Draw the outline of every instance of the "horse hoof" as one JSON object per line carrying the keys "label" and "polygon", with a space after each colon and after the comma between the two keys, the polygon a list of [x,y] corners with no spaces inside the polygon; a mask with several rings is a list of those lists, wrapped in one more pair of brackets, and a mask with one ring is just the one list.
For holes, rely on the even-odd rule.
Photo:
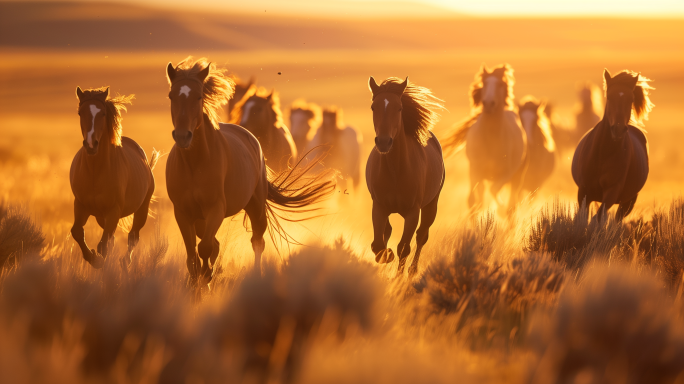
{"label": "horse hoof", "polygon": [[127,257],[125,256],[120,259],[120,264],[124,272],[128,272],[128,268],[129,268],[131,264],[131,260],[130,257]]}
{"label": "horse hoof", "polygon": [[409,267],[408,273],[409,277],[412,277],[416,275],[417,271],[417,266],[413,264]]}
{"label": "horse hoof", "polygon": [[91,265],[92,266],[97,269],[101,269],[103,267],[104,263],[104,258],[98,253],[93,249],[91,249],[91,254],[89,258],[87,260]]}
{"label": "horse hoof", "polygon": [[385,264],[391,262],[394,258],[394,254],[392,250],[388,248],[377,253],[375,257],[375,259],[376,263],[381,264]]}

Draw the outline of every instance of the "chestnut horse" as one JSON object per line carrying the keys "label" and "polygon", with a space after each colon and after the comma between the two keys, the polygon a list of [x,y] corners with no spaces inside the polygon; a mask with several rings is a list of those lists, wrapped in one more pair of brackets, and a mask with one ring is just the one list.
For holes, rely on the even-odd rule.
{"label": "chestnut horse", "polygon": [[471,190],[468,201],[471,211],[482,209],[484,194],[484,180],[491,180],[490,191],[498,203],[498,193],[505,184],[510,184],[511,190],[508,211],[512,212],[518,202],[519,194],[527,167],[528,159],[526,155],[527,141],[526,135],[514,110],[513,97],[513,70],[507,63],[490,71],[484,65],[476,75],[470,91],[472,113],[470,117],[458,125],[454,133],[445,146],[446,151],[459,150],[465,143],[466,153],[470,167],[470,186]]}
{"label": "chestnut horse", "polygon": [[[72,236],[81,249],[84,259],[97,269],[102,267],[115,231],[120,219],[134,214],[133,221],[128,236],[128,253],[120,260],[124,268],[131,263],[131,254],[139,239],[139,232],[146,222],[150,203],[155,187],[154,178],[152,172],[159,158],[159,152],[153,151],[149,162],[143,149],[134,141],[127,137],[122,137],[121,111],[126,111],[126,104],[130,104],[134,95],[109,98],[109,87],[82,91],[77,87],[81,131],[84,139],[82,148],[75,154],[70,171],[70,182],[74,197],[74,224],[71,230]],[[97,222],[104,230],[96,251],[88,247],[85,240],[83,228],[90,216],[95,216]]]}
{"label": "chestnut horse", "polygon": [[604,87],[606,94],[606,106],[602,120],[582,138],[576,149],[572,163],[572,172],[573,178],[578,187],[578,202],[587,208],[591,202],[597,201],[602,203],[596,215],[592,220],[603,219],[613,204],[620,204],[615,218],[620,221],[631,212],[637,199],[638,194],[645,184],[649,171],[649,151],[645,132],[641,129],[654,105],[649,98],[649,91],[653,89],[648,83],[650,80],[635,72],[625,70],[612,77],[606,68],[604,74]]}
{"label": "chestnut horse", "polygon": [[[169,62],[167,69],[173,128],[172,135],[176,142],[169,155],[166,171],[168,195],[174,206],[174,214],[185,244],[187,255],[187,265],[192,281],[202,285],[210,282],[220,245],[215,236],[223,220],[244,210],[251,223],[252,231],[251,241],[255,256],[255,270],[260,270],[261,256],[265,248],[264,233],[268,228],[284,236],[275,209],[290,211],[310,206],[333,192],[335,187],[333,180],[324,181],[324,174],[313,177],[306,176],[311,166],[299,167],[273,175],[266,165],[259,141],[253,134],[238,125],[219,123],[217,112],[232,96],[233,82],[204,58],[196,60],[188,57],[175,67]],[[196,236],[201,240],[196,248]]]}
{"label": "chestnut horse", "polygon": [[320,124],[321,118],[321,111],[319,106],[313,103],[309,103],[302,99],[296,99],[290,107],[290,128],[293,139],[298,152],[300,154],[305,152],[309,143],[316,131],[315,128]]}
{"label": "chestnut horse", "polygon": [[410,84],[407,77],[403,82],[397,78],[388,78],[379,85],[370,76],[369,85],[372,95],[372,109],[375,134],[375,146],[368,159],[366,170],[366,181],[373,201],[372,214],[374,237],[371,247],[377,263],[390,263],[394,258],[394,252],[386,246],[392,231],[388,218],[391,213],[399,213],[405,220],[403,233],[397,248],[399,260],[398,271],[402,274],[410,251],[410,242],[417,228],[417,247],[408,275],[416,274],[421,251],[428,239],[430,227],[436,218],[438,201],[445,179],[445,170],[440,143],[430,130],[438,120],[438,114],[433,110],[443,108],[442,100],[436,98],[429,89]]}
{"label": "chestnut horse", "polygon": [[240,125],[257,137],[266,159],[266,165],[276,171],[285,170],[297,160],[298,152],[288,127],[284,124],[278,95],[273,91],[267,93],[264,88],[258,89],[253,85],[235,106],[231,115],[231,122]]}
{"label": "chestnut horse", "polygon": [[532,198],[538,190],[553,172],[555,166],[556,156],[556,149],[554,140],[552,136],[550,123],[545,110],[546,103],[541,102],[532,96],[526,96],[521,101],[518,109],[521,122],[527,137],[527,151],[529,159],[529,165],[523,182],[522,189],[530,192]]}
{"label": "chestnut horse", "polygon": [[342,120],[342,110],[335,107],[328,107],[323,112],[323,121],[321,126],[317,130],[315,135],[308,145],[307,152],[318,146],[331,147],[325,159],[325,165],[338,171],[344,179],[352,178],[352,183],[347,185],[353,186],[355,190],[360,182],[360,149],[362,140],[361,136],[353,127],[345,126]]}
{"label": "chestnut horse", "polygon": [[237,76],[233,76],[234,84],[234,93],[232,97],[227,104],[227,114],[230,119],[231,115],[235,105],[241,100],[246,93],[255,83],[255,78],[251,76],[248,82],[242,82]]}

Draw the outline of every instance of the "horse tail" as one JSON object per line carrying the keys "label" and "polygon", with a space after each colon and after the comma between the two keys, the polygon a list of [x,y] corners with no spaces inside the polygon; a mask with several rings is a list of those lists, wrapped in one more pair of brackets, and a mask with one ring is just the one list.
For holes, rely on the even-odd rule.
{"label": "horse tail", "polygon": [[153,148],[153,150],[150,158],[148,162],[148,165],[151,171],[156,167],[157,163],[161,156],[161,152]]}
{"label": "horse tail", "polygon": [[268,190],[266,210],[271,238],[275,241],[275,235],[289,243],[298,243],[284,231],[280,221],[298,222],[312,219],[319,216],[311,216],[300,218],[291,218],[287,214],[297,214],[317,211],[320,208],[308,208],[313,205],[323,201],[333,193],[336,187],[335,178],[338,172],[328,169],[315,173],[314,169],[328,153],[328,151],[316,157],[311,161],[307,161],[307,156],[313,151],[322,147],[314,147],[302,156],[293,167],[276,173],[267,167]]}
{"label": "horse tail", "polygon": [[446,139],[443,148],[446,157],[447,156],[462,150],[465,145],[467,134],[478,118],[480,114],[474,114],[462,121],[455,124],[451,136]]}

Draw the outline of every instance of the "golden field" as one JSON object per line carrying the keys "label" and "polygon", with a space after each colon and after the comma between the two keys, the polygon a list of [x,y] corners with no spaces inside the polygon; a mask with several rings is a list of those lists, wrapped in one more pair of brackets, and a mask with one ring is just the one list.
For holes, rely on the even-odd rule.
{"label": "golden field", "polygon": [[[11,210],[0,209],[0,257],[8,257],[9,225],[24,214],[38,225],[25,233],[43,232],[44,244],[29,250],[15,245],[16,264],[3,268],[0,289],[0,382],[212,383],[217,382],[394,383],[510,382],[515,383],[684,383],[684,311],[682,293],[684,218],[681,199],[684,162],[680,147],[684,134],[680,123],[684,97],[684,28],[679,20],[468,19],[400,21],[300,20],[289,18],[246,16],[239,22],[273,32],[227,34],[217,15],[173,15],[199,38],[243,41],[230,49],[196,48],[184,41],[157,49],[144,46],[119,47],[111,36],[99,47],[36,46],[32,41],[0,45],[0,197]],[[651,172],[633,213],[621,224],[610,222],[598,229],[574,217],[576,187],[570,175],[571,151],[560,154],[557,169],[533,202],[525,199],[514,221],[497,214],[494,202],[480,218],[467,218],[468,164],[463,152],[449,157],[439,211],[415,279],[396,275],[396,264],[375,265],[372,253],[371,201],[363,181],[357,191],[338,191],[322,208],[323,217],[285,227],[303,246],[268,243],[261,277],[252,274],[253,255],[241,216],[226,220],[217,237],[221,243],[220,266],[211,285],[198,296],[188,285],[184,251],[165,187],[165,157],[157,164],[154,214],[142,231],[131,272],[123,275],[115,258],[125,250],[125,234],[118,230],[116,249],[102,270],[92,270],[69,235],[73,219],[69,172],[70,161],[81,145],[75,88],[110,86],[112,93],[137,95],[123,120],[124,135],[135,139],[149,155],[153,147],[166,153],[173,146],[165,66],[189,56],[206,57],[244,80],[254,75],[259,85],[278,91],[287,122],[287,107],[297,98],[343,108],[346,122],[363,132],[363,165],[374,141],[367,77],[408,76],[413,83],[430,88],[447,106],[434,132],[441,139],[469,112],[468,87],[481,64],[509,63],[515,70],[517,98],[530,94],[553,103],[560,124],[573,127],[577,85],[587,80],[600,84],[603,70],[633,69],[654,80],[652,98],[656,106],[646,124],[650,146]],[[110,20],[148,20],[151,11],[131,8],[136,12],[110,12]],[[85,230],[88,243],[95,244],[102,232],[92,217]],[[404,220],[393,216],[390,246],[395,249]],[[292,31],[279,39],[289,42],[307,40],[312,47],[300,48],[273,38],[281,31]],[[86,20],[96,12],[88,9],[73,19]],[[59,13],[54,19],[72,20]]]}

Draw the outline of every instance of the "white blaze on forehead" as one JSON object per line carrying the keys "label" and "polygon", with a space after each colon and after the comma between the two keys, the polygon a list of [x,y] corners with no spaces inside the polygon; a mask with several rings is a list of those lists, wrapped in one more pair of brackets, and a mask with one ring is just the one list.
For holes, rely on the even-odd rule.
{"label": "white blaze on forehead", "polygon": [[248,120],[249,114],[252,107],[254,106],[255,102],[253,101],[248,101],[243,107],[243,111],[242,115],[241,124],[245,124]]}
{"label": "white blaze on forehead", "polygon": [[181,85],[179,96],[182,95],[186,95],[184,96],[189,97],[189,94],[191,90],[190,86],[184,85],[182,87]]}
{"label": "white blaze on forehead", "polygon": [[484,80],[483,87],[483,95],[482,99],[485,100],[491,100],[495,98],[495,94],[496,86],[499,81],[500,80],[496,77],[488,77],[488,78]]}
{"label": "white blaze on forehead", "polygon": [[93,148],[92,140],[92,136],[94,133],[94,128],[95,118],[97,114],[101,111],[95,104],[92,104],[89,106],[92,118],[92,122],[91,129],[87,134],[87,142],[90,148]]}
{"label": "white blaze on forehead", "polygon": [[520,113],[520,117],[522,125],[525,130],[528,137],[528,141],[530,141],[532,136],[534,121],[537,117],[535,112],[530,110],[525,110]]}
{"label": "white blaze on forehead", "polygon": [[384,100],[385,104],[385,111],[387,107],[389,103],[390,102],[386,99]]}
{"label": "white blaze on forehead", "polygon": [[619,94],[622,98],[623,95],[623,92],[619,92]]}

